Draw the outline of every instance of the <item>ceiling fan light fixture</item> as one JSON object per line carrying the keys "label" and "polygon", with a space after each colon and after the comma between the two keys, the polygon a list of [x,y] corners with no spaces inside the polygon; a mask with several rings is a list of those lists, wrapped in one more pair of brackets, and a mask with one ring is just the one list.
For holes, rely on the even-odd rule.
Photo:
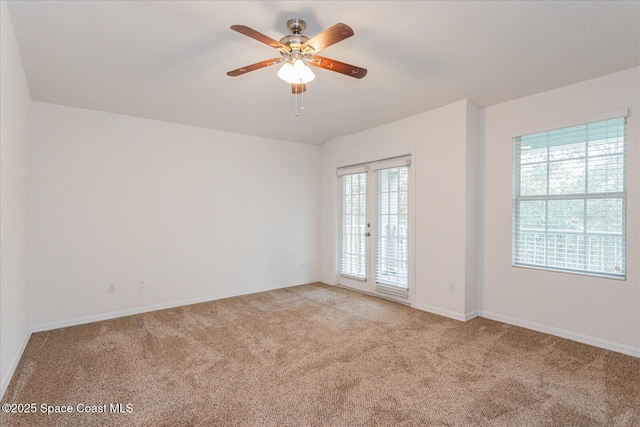
{"label": "ceiling fan light fixture", "polygon": [[312,71],[309,66],[304,63],[301,59],[296,59],[293,63],[289,62],[286,62],[277,73],[278,77],[290,84],[305,84],[315,79],[315,75]]}

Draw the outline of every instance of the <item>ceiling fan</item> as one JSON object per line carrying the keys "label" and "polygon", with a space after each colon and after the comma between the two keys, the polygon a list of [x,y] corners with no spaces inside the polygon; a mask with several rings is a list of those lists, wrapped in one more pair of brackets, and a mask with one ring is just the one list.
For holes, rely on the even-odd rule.
{"label": "ceiling fan", "polygon": [[231,29],[268,45],[278,50],[282,56],[269,59],[250,65],[230,71],[226,74],[233,77],[238,76],[266,67],[285,62],[277,75],[291,85],[293,94],[298,94],[306,91],[306,84],[316,77],[308,65],[336,72],[359,79],[363,78],[367,73],[366,69],[328,58],[316,54],[322,50],[355,34],[347,24],[339,23],[331,27],[312,38],[306,36],[302,34],[306,28],[306,21],[297,18],[289,20],[286,25],[291,33],[277,41],[255,30],[243,25],[232,25]]}

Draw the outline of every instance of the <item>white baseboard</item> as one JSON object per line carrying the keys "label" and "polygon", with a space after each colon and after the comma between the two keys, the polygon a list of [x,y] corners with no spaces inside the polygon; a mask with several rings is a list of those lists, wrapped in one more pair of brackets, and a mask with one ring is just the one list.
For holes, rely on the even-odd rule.
{"label": "white baseboard", "polygon": [[636,357],[640,357],[640,348],[630,346],[581,334],[566,330],[524,320],[485,311],[478,314],[485,318],[541,332],[582,343],[601,348]]}
{"label": "white baseboard", "polygon": [[20,360],[32,333],[32,329],[28,329],[19,347],[14,356],[7,372],[3,378],[0,384],[0,401],[2,400],[6,391]]}
{"label": "white baseboard", "polygon": [[[415,303],[411,306],[417,309],[446,317],[461,321],[467,321],[467,315],[461,313],[455,312],[424,304]],[[473,318],[477,316],[477,312],[476,314]]]}
{"label": "white baseboard", "polygon": [[228,292],[176,301],[129,309],[86,316],[39,324],[32,327],[32,332],[38,332],[73,326],[83,324],[106,320],[165,309],[188,305],[251,294],[318,282],[319,280],[309,280],[302,283],[298,282],[293,282],[281,284],[254,288],[238,291]]}
{"label": "white baseboard", "polygon": [[465,322],[473,319],[480,316],[479,315],[478,310],[474,310],[464,314],[465,319],[464,320]]}

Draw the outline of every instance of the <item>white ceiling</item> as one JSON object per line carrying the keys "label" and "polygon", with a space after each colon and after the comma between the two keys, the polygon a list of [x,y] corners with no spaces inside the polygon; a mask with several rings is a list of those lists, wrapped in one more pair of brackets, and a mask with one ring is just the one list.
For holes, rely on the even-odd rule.
{"label": "white ceiling", "polygon": [[[448,2],[392,1],[388,2],[328,1],[269,2],[265,1],[45,1],[9,1],[9,7],[32,96],[36,100],[317,145],[332,138],[373,127],[467,98],[483,107],[640,65],[640,2],[636,1],[474,1]],[[318,68],[304,96],[305,110],[296,118],[290,87],[276,76],[278,65],[237,77],[227,77],[227,71],[277,56],[278,51],[229,29],[232,24],[244,24],[277,40],[287,33],[286,21],[297,16],[309,24],[304,34],[310,37],[340,21],[353,27],[356,35],[324,50],[321,55],[369,69],[362,81]]]}

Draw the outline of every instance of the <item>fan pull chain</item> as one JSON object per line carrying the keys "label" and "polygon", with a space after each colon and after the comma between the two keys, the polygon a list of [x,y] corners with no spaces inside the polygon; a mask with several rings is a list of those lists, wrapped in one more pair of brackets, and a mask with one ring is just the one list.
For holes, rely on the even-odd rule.
{"label": "fan pull chain", "polygon": [[296,85],[296,89],[294,93],[295,99],[295,108],[294,112],[296,117],[299,116],[298,109],[298,96],[300,96],[300,110],[304,110],[304,95],[302,79],[300,79],[300,83]]}

